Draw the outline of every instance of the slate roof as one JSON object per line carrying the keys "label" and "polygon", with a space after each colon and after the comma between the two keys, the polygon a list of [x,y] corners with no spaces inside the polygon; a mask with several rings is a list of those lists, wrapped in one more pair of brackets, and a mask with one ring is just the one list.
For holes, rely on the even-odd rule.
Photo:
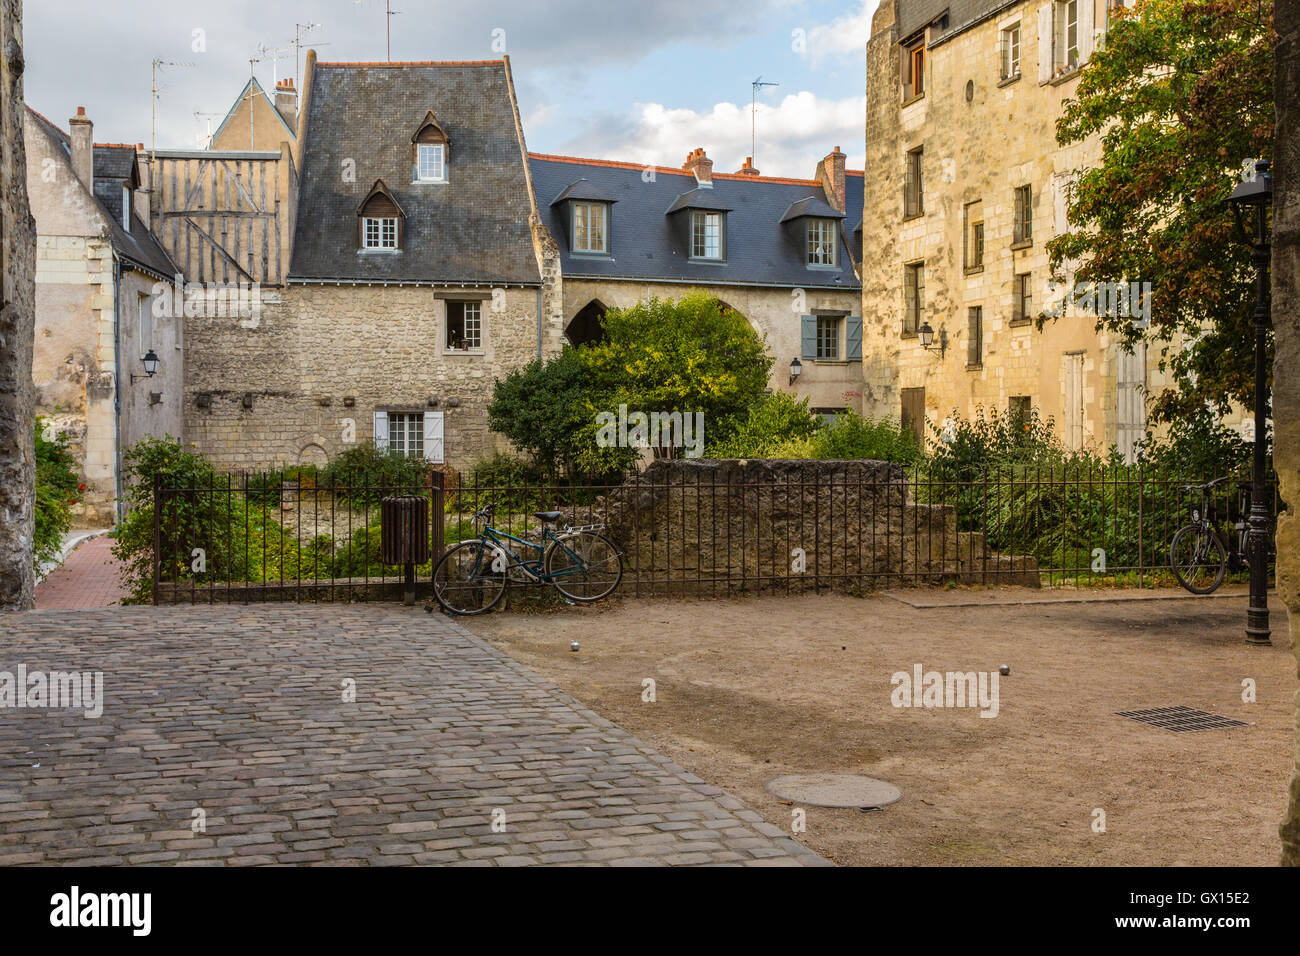
{"label": "slate roof", "polygon": [[[117,253],[130,263],[170,280],[180,271],[153,234],[133,210],[130,231],[122,227],[122,187],[129,181],[134,187],[139,185],[135,146],[95,144],[93,148],[94,198],[111,225],[110,240]],[[28,107],[29,113],[46,135],[60,147],[70,162],[71,152],[69,136],[40,113]],[[143,195],[136,195],[135,202],[147,201]]]}
{"label": "slate roof", "polygon": [[[530,207],[522,153],[502,60],[476,63],[358,64],[316,63],[307,102],[297,224],[289,281],[315,280],[428,282],[454,284],[541,284],[529,225]],[[358,252],[357,209],[380,178],[405,213],[401,253]],[[413,184],[412,135],[432,108],[449,139],[447,185]],[[355,182],[346,182],[341,174],[345,159],[355,162]]]}
{"label": "slate roof", "polygon": [[[847,289],[860,288],[848,251],[841,242],[838,270],[808,269],[797,229],[780,222],[791,205],[810,198],[825,203],[824,190],[814,181],[714,173],[712,189],[698,189],[693,173],[655,166],[653,182],[645,182],[643,165],[534,154],[529,157],[536,196],[543,221],[559,245],[565,277],[644,279],[699,283]],[[616,201],[609,209],[609,256],[572,255],[566,220],[567,203],[550,204],[579,179]],[[668,209],[694,201],[710,203],[707,208],[727,208],[726,261],[720,264],[692,262]],[[862,217],[862,179],[859,173],[855,187],[846,175],[849,211],[855,222]]]}
{"label": "slate roof", "polygon": [[940,36],[936,36],[931,46],[964,31],[977,22],[1001,10],[1018,5],[1024,0],[897,0],[897,37],[899,41],[907,40],[918,31],[930,24],[946,12],[948,16],[948,27]]}

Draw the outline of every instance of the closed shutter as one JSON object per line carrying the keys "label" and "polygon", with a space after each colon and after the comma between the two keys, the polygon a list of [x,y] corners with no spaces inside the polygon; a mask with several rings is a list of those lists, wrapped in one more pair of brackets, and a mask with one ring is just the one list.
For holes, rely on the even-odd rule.
{"label": "closed shutter", "polygon": [[434,464],[443,464],[445,459],[444,446],[444,412],[425,412],[423,419],[423,435],[424,455],[425,459]]}
{"label": "closed shutter", "polygon": [[386,411],[376,411],[374,415],[374,444],[379,452],[386,453],[389,448],[389,430],[388,415]]}
{"label": "closed shutter", "polygon": [[862,357],[862,316],[847,316],[846,325],[846,360],[851,361],[860,361]]}
{"label": "closed shutter", "polygon": [[816,315],[801,315],[801,358],[806,360],[811,359],[815,360],[817,356],[816,348],[817,332],[817,326]]}
{"label": "closed shutter", "polygon": [[1116,445],[1128,464],[1136,462],[1138,444],[1144,439],[1145,427],[1146,345],[1140,342],[1134,344],[1134,351],[1130,353],[1122,348],[1118,351],[1116,376],[1117,398]]}
{"label": "closed shutter", "polygon": [[1082,451],[1084,447],[1084,424],[1085,420],[1084,397],[1084,352],[1065,353],[1063,357],[1064,368],[1063,373],[1063,424],[1067,449],[1071,451]]}
{"label": "closed shutter", "polygon": [[1053,3],[1048,3],[1039,8],[1038,17],[1038,75],[1040,84],[1046,83],[1051,80],[1053,69],[1052,41],[1053,25]]}
{"label": "closed shutter", "polygon": [[1095,16],[1093,0],[1079,0],[1078,10],[1079,58],[1081,65],[1087,62],[1095,48]]}
{"label": "closed shutter", "polygon": [[912,431],[920,444],[924,447],[926,418],[925,407],[925,387],[905,388],[900,389],[901,401],[901,428]]}

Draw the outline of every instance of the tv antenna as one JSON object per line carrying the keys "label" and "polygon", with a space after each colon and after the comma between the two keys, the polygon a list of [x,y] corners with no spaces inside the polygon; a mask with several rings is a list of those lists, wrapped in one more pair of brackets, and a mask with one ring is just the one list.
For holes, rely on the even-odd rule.
{"label": "tv antenna", "polygon": [[160,68],[173,67],[192,67],[196,64],[189,62],[182,62],[165,60],[161,58],[153,58],[151,65],[151,132],[150,159],[151,167],[155,158],[156,150],[156,104],[160,93],[165,87],[158,86],[158,72]]}
{"label": "tv antenna", "polygon": [[[402,11],[395,11],[391,10],[391,0],[385,0],[386,50],[386,62],[392,62],[391,51],[391,17],[398,15]],[[366,1],[364,0],[353,0],[358,5]]]}
{"label": "tv antenna", "polygon": [[197,106],[193,114],[196,120],[202,120],[206,119],[206,137],[205,148],[211,148],[213,136],[212,121],[213,117],[220,117],[225,114],[219,113],[201,111]]}
{"label": "tv antenna", "polygon": [[762,87],[774,87],[780,84],[775,82],[763,81],[761,75],[751,82],[752,92],[751,117],[751,163],[756,157],[756,104],[757,94]]}
{"label": "tv antenna", "polygon": [[254,68],[256,62],[272,61],[273,65],[273,86],[278,83],[278,59],[288,56],[291,51],[286,49],[271,49],[262,44],[258,44],[255,57],[250,57],[250,76],[249,93],[247,98],[250,130],[249,150],[255,150],[254,113],[254,100],[255,94],[251,86],[255,79]]}
{"label": "tv antenna", "polygon": [[[300,50],[303,38],[311,31],[320,28],[322,24],[313,22],[304,24],[296,23],[294,39],[295,69],[295,92],[299,91],[301,87],[300,56]],[[316,43],[315,46],[331,45],[327,43]]]}

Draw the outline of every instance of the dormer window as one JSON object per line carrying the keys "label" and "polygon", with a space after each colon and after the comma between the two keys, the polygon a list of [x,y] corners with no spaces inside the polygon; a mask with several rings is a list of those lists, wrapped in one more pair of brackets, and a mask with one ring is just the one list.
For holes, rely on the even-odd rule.
{"label": "dormer window", "polygon": [[448,179],[447,175],[449,139],[445,131],[437,121],[432,110],[429,110],[413,135],[411,141],[413,145],[413,182],[422,183],[446,183]]}
{"label": "dormer window", "polygon": [[810,217],[807,221],[807,264],[811,266],[826,266],[833,267],[837,265],[838,233],[836,220]]}
{"label": "dormer window", "polygon": [[721,260],[724,243],[724,217],[721,212],[701,210],[693,210],[691,222],[691,259]]}
{"label": "dormer window", "polygon": [[401,251],[402,243],[404,214],[382,179],[376,181],[369,194],[358,208],[359,246],[360,251],[389,252]]}
{"label": "dormer window", "polygon": [[572,201],[571,205],[573,220],[572,225],[573,251],[577,253],[604,254],[608,253],[607,204],[602,202],[586,202]]}

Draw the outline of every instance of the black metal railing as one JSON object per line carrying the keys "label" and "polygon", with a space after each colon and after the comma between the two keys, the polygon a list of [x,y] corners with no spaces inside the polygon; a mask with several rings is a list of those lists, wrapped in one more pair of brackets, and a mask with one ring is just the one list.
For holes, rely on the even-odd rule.
{"label": "black metal railing", "polygon": [[[208,487],[155,487],[153,598],[155,603],[400,600],[407,585],[404,566],[383,563],[381,501],[394,496],[419,496],[429,500],[428,559],[414,568],[415,594],[430,599],[434,567],[445,546],[477,535],[474,513],[491,500],[494,528],[537,541],[543,525],[533,512],[557,509],[564,513],[558,526],[602,524],[624,556],[623,596],[730,594],[755,591],[860,593],[879,588],[944,584],[1055,586],[1149,586],[1175,583],[1169,569],[1169,541],[1200,504],[1200,495],[1183,490],[1192,480],[1150,474],[1135,466],[1106,468],[1012,467],[957,475],[872,462],[698,462],[655,465],[619,484],[463,484],[437,471],[415,484],[318,486],[306,480],[269,486],[246,476],[225,476]],[[1214,491],[1213,510],[1231,549],[1249,504],[1243,485],[1227,481]],[[1271,514],[1281,511],[1273,481]]]}

